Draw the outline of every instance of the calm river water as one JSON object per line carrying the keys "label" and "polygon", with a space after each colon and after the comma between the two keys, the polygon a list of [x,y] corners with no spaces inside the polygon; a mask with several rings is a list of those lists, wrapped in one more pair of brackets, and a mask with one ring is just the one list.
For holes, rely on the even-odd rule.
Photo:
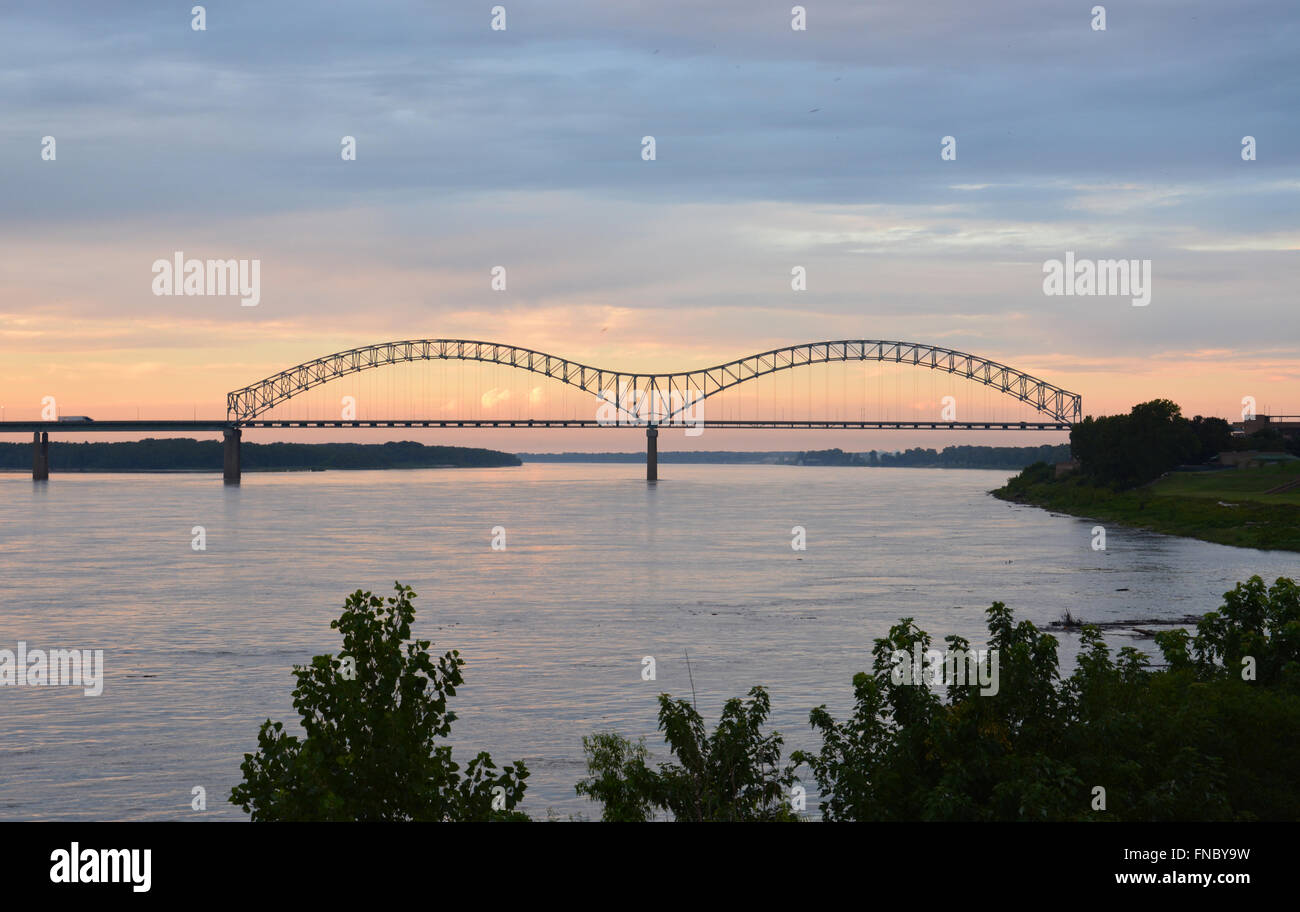
{"label": "calm river water", "polygon": [[[22,475],[0,475],[0,647],[104,649],[105,686],[97,697],[75,688],[0,687],[0,819],[213,819],[245,816],[225,800],[263,719],[293,720],[291,666],[340,645],[329,625],[349,591],[388,590],[397,579],[417,590],[417,633],[467,659],[452,738],[462,760],[485,748],[499,761],[524,759],[531,770],[524,809],[535,817],[600,814],[572,788],[584,772],[581,737],[601,728],[645,736],[657,755],[656,694],[690,697],[687,650],[699,707],[711,729],[725,699],[762,683],[773,696],[772,724],[793,747],[815,747],[807,710],[824,702],[840,717],[852,704],[852,674],[869,668],[871,643],[901,616],[912,616],[939,641],[950,632],[984,643],[984,609],[996,599],[1041,625],[1069,611],[1090,620],[1174,617],[1216,608],[1224,591],[1251,574],[1300,576],[1300,558],[1109,528],[1105,552],[1091,550],[1090,522],[1000,502],[986,495],[1009,472],[764,466],[663,465],[661,483],[648,488],[639,465],[532,464],[512,469],[246,474],[240,488],[225,488],[215,475],[60,475],[38,486]],[[209,809],[191,812],[191,789],[205,787]],[[657,681],[642,681],[642,657],[656,657]],[[790,548],[795,525],[806,528],[807,550]],[[193,526],[206,529],[206,551],[191,548]],[[505,527],[506,550],[490,548],[495,526]],[[1063,635],[1062,657],[1072,662],[1076,637]]]}

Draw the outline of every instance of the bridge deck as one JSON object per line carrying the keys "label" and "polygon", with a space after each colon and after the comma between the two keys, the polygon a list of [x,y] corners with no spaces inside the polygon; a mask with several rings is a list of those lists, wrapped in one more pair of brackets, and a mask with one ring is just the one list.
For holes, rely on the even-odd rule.
{"label": "bridge deck", "polygon": [[[368,428],[633,428],[646,426],[630,422],[611,425],[591,419],[397,420],[255,420],[237,421],[215,420],[157,420],[94,421],[86,423],[35,421],[0,421],[0,433],[58,432],[72,434],[101,433],[125,433],[146,431],[193,432],[219,432],[229,428],[259,429],[280,428],[292,429],[321,428],[363,429]],[[1068,431],[1072,425],[1066,422],[962,421],[795,420],[774,419],[760,420],[710,420],[700,422],[697,427],[721,429],[851,429],[874,430],[997,430]],[[664,429],[683,426],[675,423]]]}

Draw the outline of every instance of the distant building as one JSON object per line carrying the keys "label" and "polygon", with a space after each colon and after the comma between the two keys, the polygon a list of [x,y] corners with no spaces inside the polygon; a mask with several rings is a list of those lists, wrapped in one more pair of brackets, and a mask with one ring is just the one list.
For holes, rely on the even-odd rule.
{"label": "distant building", "polygon": [[1248,436],[1260,431],[1270,430],[1275,431],[1284,437],[1291,438],[1300,437],[1300,416],[1277,416],[1261,415],[1251,419],[1245,420],[1238,426],[1243,436]]}

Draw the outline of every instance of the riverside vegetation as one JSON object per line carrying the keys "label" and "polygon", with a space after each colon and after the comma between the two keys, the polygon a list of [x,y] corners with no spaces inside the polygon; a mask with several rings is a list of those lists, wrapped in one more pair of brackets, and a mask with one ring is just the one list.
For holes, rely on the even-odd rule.
{"label": "riverside vegetation", "polygon": [[[242,443],[241,458],[243,471],[281,471],[315,469],[363,469],[520,466],[520,460],[512,454],[481,448],[424,445],[417,442],[403,441],[378,444],[336,443],[303,444],[293,443]],[[74,443],[61,441],[50,447],[50,468],[56,472],[219,471],[222,464],[222,441],[185,438],[147,438],[139,441]],[[31,443],[0,443],[0,469],[31,470],[32,460]]]}
{"label": "riverside vegetation", "polygon": [[[1061,677],[1055,637],[995,602],[987,611],[990,649],[998,650],[1001,684],[995,695],[981,695],[978,683],[948,685],[946,693],[894,680],[894,653],[931,648],[931,637],[906,617],[875,643],[872,668],[853,677],[855,704],[850,718],[837,722],[822,705],[808,719],[823,738],[818,752],[795,752],[783,763],[781,734],[764,731],[771,700],[762,686],[727,702],[711,735],[693,705],[661,694],[658,722],[672,758],[652,768],[646,743],[607,730],[583,739],[588,773],[576,790],[600,804],[604,821],[784,821],[800,819],[797,771],[806,765],[819,790],[821,818],[830,821],[976,820],[1136,820],[1300,820],[1300,608],[1300,585],[1285,577],[1268,586],[1256,575],[1225,594],[1223,605],[1197,621],[1195,634],[1180,628],[1155,635],[1161,666],[1129,646],[1112,655],[1097,626],[1082,624],[1079,663],[1068,677]],[[244,777],[229,798],[256,820],[527,820],[517,808],[529,772],[520,760],[499,770],[487,753],[479,753],[462,771],[445,740],[456,717],[447,704],[463,681],[457,651],[432,658],[429,641],[411,638],[414,592],[400,584],[387,601],[367,592],[352,593],[332,627],[343,633],[343,650],[295,668],[294,704],[305,736],[299,738],[268,718],[241,767]],[[945,637],[949,651],[968,649],[966,640]]]}
{"label": "riverside vegetation", "polygon": [[[1028,467],[992,494],[1004,500],[1029,504],[1064,513],[1223,544],[1264,549],[1300,551],[1300,461],[1287,458],[1297,454],[1298,444],[1266,431],[1247,438],[1234,438],[1227,422],[1217,418],[1184,418],[1179,407],[1167,399],[1135,405],[1129,414],[1086,419],[1072,428],[1070,445],[1079,469],[1058,479],[1053,466],[1041,461]],[[1245,449],[1272,453],[1273,465],[1212,471],[1173,471],[1180,467],[1205,467],[1217,455]]]}

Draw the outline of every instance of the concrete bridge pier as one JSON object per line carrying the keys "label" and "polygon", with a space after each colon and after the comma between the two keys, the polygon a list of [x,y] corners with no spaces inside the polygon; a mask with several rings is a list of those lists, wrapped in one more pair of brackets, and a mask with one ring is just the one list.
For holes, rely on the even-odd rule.
{"label": "concrete bridge pier", "polygon": [[35,431],[33,445],[33,481],[49,480],[49,437],[48,432]]}
{"label": "concrete bridge pier", "polygon": [[241,469],[240,452],[241,428],[224,428],[223,476],[224,484],[240,484]]}
{"label": "concrete bridge pier", "polygon": [[646,434],[647,440],[647,463],[646,461],[647,482],[657,482],[657,442],[658,430],[655,425],[651,424],[647,426]]}

